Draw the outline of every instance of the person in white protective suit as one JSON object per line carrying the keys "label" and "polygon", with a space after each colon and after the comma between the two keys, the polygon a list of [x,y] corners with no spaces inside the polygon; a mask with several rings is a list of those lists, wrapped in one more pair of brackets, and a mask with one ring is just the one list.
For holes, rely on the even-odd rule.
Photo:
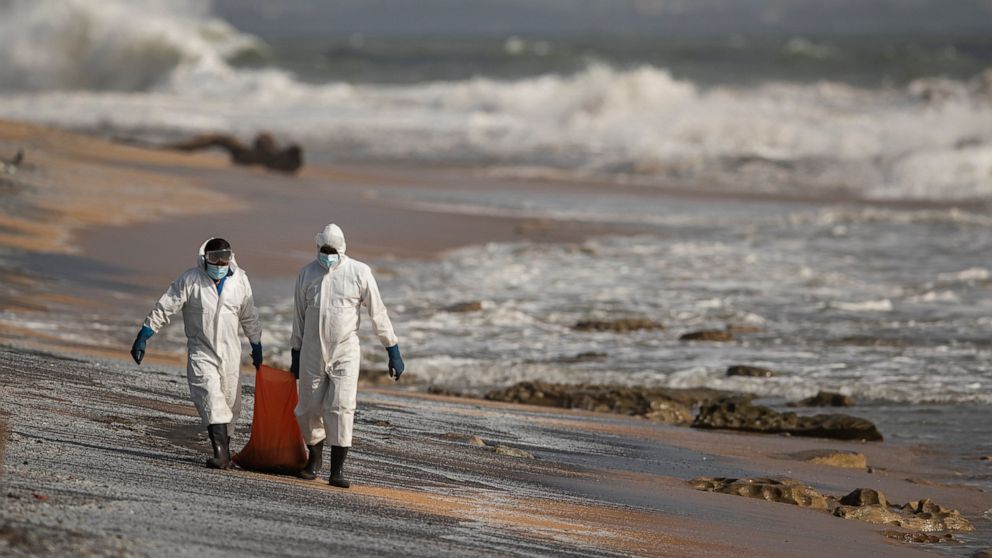
{"label": "person in white protective suit", "polygon": [[331,467],[329,485],[348,489],[350,484],[343,475],[343,465],[352,442],[352,434],[360,364],[359,330],[361,305],[366,307],[378,339],[387,350],[390,376],[398,381],[405,368],[394,332],[375,279],[369,266],[346,256],[346,244],[343,232],[337,225],[331,224],[316,235],[317,259],[301,269],[296,285],[294,318],[291,342],[292,372],[299,380],[299,398],[296,415],[309,451],[308,463],[298,476],[310,480],[315,479],[321,466],[325,439],[331,442]]}
{"label": "person in white protective suit", "polygon": [[144,356],[147,339],[170,322],[172,316],[182,311],[188,350],[187,376],[191,399],[208,431],[214,455],[205,462],[208,468],[226,469],[231,467],[230,440],[241,411],[240,367],[242,350],[238,331],[242,329],[250,342],[252,361],[257,371],[262,362],[261,329],[251,287],[245,272],[237,266],[230,244],[222,238],[211,238],[200,247],[197,264],[180,275],[159,300],[147,317],[132,346],[131,355],[139,366]]}

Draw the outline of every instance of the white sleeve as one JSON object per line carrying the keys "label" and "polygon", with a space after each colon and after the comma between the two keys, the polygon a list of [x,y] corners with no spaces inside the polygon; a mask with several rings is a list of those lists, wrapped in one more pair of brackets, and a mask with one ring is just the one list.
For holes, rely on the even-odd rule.
{"label": "white sleeve", "polygon": [[246,275],[245,278],[245,289],[246,295],[241,307],[239,317],[241,326],[250,343],[259,343],[261,337],[262,329],[259,322],[257,309],[254,303],[252,289]]}
{"label": "white sleeve", "polygon": [[362,295],[362,301],[366,306],[376,334],[383,346],[388,347],[398,344],[398,339],[395,334],[385,306],[382,301],[376,280],[370,271],[366,273],[364,289]]}
{"label": "white sleeve", "polygon": [[188,298],[188,293],[186,287],[185,276],[181,276],[172,283],[167,291],[160,297],[155,306],[146,318],[143,325],[152,329],[155,333],[170,323],[172,316],[181,311]]}
{"label": "white sleeve", "polygon": [[303,340],[305,321],[306,305],[306,301],[304,281],[304,272],[301,271],[296,284],[294,299],[293,326],[290,344],[292,350],[301,350]]}

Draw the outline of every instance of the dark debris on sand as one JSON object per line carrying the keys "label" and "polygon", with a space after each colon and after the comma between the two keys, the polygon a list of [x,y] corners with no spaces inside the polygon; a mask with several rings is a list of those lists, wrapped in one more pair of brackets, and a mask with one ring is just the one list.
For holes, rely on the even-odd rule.
{"label": "dark debris on sand", "polygon": [[295,143],[284,147],[280,146],[273,136],[268,133],[259,133],[249,147],[237,138],[226,134],[204,134],[192,137],[185,140],[165,145],[164,148],[185,151],[196,151],[214,148],[220,148],[225,150],[229,153],[232,163],[240,165],[254,165],[261,166],[270,170],[292,174],[298,172],[303,165],[303,148]]}

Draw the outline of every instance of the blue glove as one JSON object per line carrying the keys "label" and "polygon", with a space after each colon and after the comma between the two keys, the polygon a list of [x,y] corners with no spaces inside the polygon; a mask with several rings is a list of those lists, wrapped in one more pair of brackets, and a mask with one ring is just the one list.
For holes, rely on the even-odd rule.
{"label": "blue glove", "polygon": [[299,379],[300,355],[300,350],[296,349],[291,349],[291,363],[290,372],[293,374],[295,378]]}
{"label": "blue glove", "polygon": [[154,331],[150,328],[144,325],[137,335],[131,349],[130,353],[135,362],[140,365],[144,357],[146,349],[146,342],[154,335]]}
{"label": "blue glove", "polygon": [[405,369],[404,363],[400,354],[400,350],[398,344],[386,348],[389,358],[388,366],[389,372],[389,376],[397,382]]}
{"label": "blue glove", "polygon": [[253,366],[258,370],[261,365],[263,360],[262,347],[261,341],[258,343],[250,343],[251,349],[251,355]]}

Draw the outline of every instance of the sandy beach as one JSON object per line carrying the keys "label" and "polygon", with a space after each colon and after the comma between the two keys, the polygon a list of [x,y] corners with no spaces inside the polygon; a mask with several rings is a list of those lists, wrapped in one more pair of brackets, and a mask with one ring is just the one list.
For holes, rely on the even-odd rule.
{"label": "sandy beach", "polygon": [[[241,471],[219,473],[201,467],[208,444],[186,396],[181,373],[171,366],[136,369],[114,361],[60,357],[5,350],[2,356],[3,403],[10,429],[4,461],[5,504],[0,538],[9,554],[229,555],[235,553],[305,555],[315,542],[352,555],[433,555],[688,556],[911,556],[956,550],[954,545],[917,547],[882,537],[881,527],[779,503],[694,491],[684,481],[699,475],[795,476],[825,492],[844,493],[855,487],[873,487],[899,500],[928,496],[974,516],[988,503],[987,495],[968,488],[913,484],[906,477],[935,474],[925,459],[904,448],[691,431],[630,418],[438,397],[392,390],[365,389],[356,421],[360,432],[351,469],[356,486],[343,492],[320,482]],[[826,447],[864,451],[877,466],[872,474],[773,458],[780,453]],[[503,445],[530,452],[532,459],[499,454],[463,441],[469,434],[481,437],[490,446]],[[222,544],[210,534],[221,526],[226,533]]]}
{"label": "sandy beach", "polygon": [[[569,241],[613,229],[579,223],[469,215],[408,207],[400,196],[404,189],[434,187],[428,177],[411,177],[400,171],[315,167],[294,178],[247,168],[231,168],[222,154],[189,155],[134,147],[23,123],[5,122],[0,127],[0,147],[12,153],[23,148],[28,156],[18,175],[5,178],[11,189],[5,199],[0,244],[4,249],[4,309],[15,314],[66,308],[143,308],[183,269],[194,262],[195,248],[205,239],[222,233],[240,246],[254,247],[240,252],[239,262],[252,276],[276,282],[282,295],[299,268],[310,259],[310,238],[329,219],[335,219],[350,232],[352,252],[366,257],[429,258],[459,246],[511,240]],[[0,328],[3,337],[32,345],[45,342],[47,336],[41,331],[25,331],[9,321]],[[54,281],[40,285],[39,275]],[[263,289],[260,298],[276,294]],[[142,239],[136,252],[134,239]]]}
{"label": "sandy beach", "polygon": [[[39,325],[59,316],[115,313],[137,325],[153,299],[178,272],[192,264],[192,253],[202,240],[223,230],[256,283],[256,297],[263,305],[284,296],[299,266],[309,260],[312,234],[330,218],[349,231],[349,253],[392,263],[380,273],[400,273],[405,260],[430,260],[463,246],[516,241],[575,243],[590,236],[636,234],[640,228],[575,220],[469,214],[414,200],[406,194],[467,188],[577,196],[596,194],[599,189],[544,181],[517,182],[458,175],[456,171],[417,172],[396,168],[310,165],[298,178],[230,166],[220,154],[186,155],[124,145],[34,125],[0,121],[0,156],[24,148],[25,164],[3,179],[4,197],[0,221],[3,272],[0,389],[3,506],[0,515],[0,551],[6,555],[308,555],[318,543],[348,555],[783,556],[864,556],[967,555],[989,545],[991,497],[980,489],[954,483],[955,468],[925,446],[890,441],[869,443],[700,430],[632,417],[427,394],[423,385],[367,386],[360,391],[351,490],[342,492],[322,483],[237,470],[218,473],[202,467],[208,444],[186,392],[181,344],[158,342],[141,368],[128,361],[129,330],[116,335],[120,345],[91,343]],[[970,519],[976,531],[952,534],[956,542],[910,543],[883,534],[908,530],[835,517],[829,511],[692,489],[688,481],[700,477],[791,478],[836,499],[858,488],[878,489],[895,504],[927,498]],[[864,454],[869,467],[841,468],[804,462],[793,455],[807,450],[836,450]],[[254,378],[245,368],[247,408],[233,446],[248,440]],[[674,193],[618,186],[615,195],[678,198]],[[498,453],[498,446],[524,450],[529,458]],[[469,436],[481,437],[485,448],[467,444]],[[224,531],[223,544],[212,538],[217,528]],[[816,203],[778,199],[775,203]]]}

